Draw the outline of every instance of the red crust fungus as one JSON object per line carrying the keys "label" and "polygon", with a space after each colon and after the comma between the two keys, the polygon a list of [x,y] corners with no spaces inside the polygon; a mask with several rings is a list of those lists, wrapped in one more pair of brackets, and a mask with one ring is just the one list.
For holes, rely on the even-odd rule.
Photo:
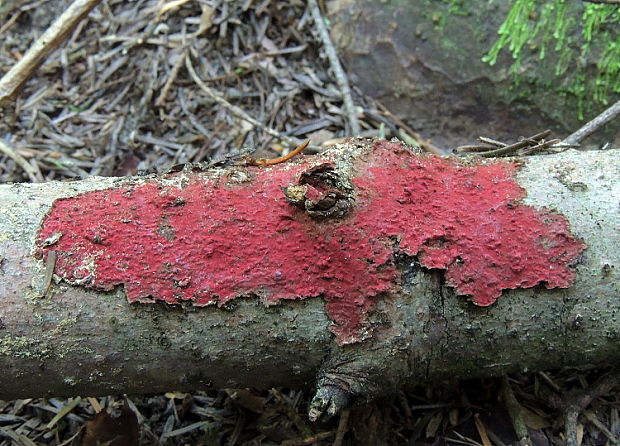
{"label": "red crust fungus", "polygon": [[[339,344],[357,342],[371,334],[366,315],[378,295],[395,290],[401,278],[393,257],[396,251],[417,257],[423,266],[445,270],[446,281],[460,294],[469,295],[475,305],[491,305],[505,289],[525,288],[544,283],[547,288],[568,287],[575,275],[570,266],[585,246],[570,233],[568,222],[563,216],[519,203],[525,192],[512,177],[518,165],[510,161],[468,166],[454,159],[416,155],[398,143],[376,142],[373,149],[355,163],[353,208],[341,218],[317,220],[287,200],[282,189],[297,184],[302,174],[325,160],[281,165],[270,168],[247,167],[251,180],[239,184],[226,175],[214,180],[192,175],[183,186],[167,185],[153,179],[141,184],[85,193],[74,197],[56,200],[42,225],[38,238],[40,255],[52,249],[58,254],[54,273],[69,282],[106,291],[122,284],[130,301],[179,303],[188,300],[197,305],[223,304],[241,295],[259,295],[265,303],[322,296]],[[59,233],[61,237],[50,246],[44,242]]]}

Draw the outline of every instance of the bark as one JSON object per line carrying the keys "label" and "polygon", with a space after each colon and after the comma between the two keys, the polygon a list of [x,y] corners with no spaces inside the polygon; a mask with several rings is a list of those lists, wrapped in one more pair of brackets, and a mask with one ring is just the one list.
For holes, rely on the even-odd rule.
{"label": "bark", "polygon": [[[419,172],[437,162],[442,172],[453,162],[412,153],[395,145],[352,140],[323,155],[269,168],[238,166],[227,170],[185,171],[158,178],[92,178],[83,181],[0,185],[0,371],[0,398],[151,392],[216,387],[318,386],[314,415],[339,409],[352,394],[373,397],[408,384],[451,377],[471,377],[567,366],[616,362],[618,357],[620,307],[619,288],[620,231],[618,226],[620,151],[572,152],[522,158],[513,176],[528,195],[517,203],[508,203],[507,208],[542,211],[546,219],[561,225],[553,214],[565,216],[571,232],[561,235],[566,243],[582,243],[578,257],[565,269],[576,276],[550,290],[541,285],[505,290],[494,304],[483,300],[489,284],[469,291],[470,299],[459,294],[471,283],[458,281],[457,268],[468,261],[468,252],[459,252],[447,267],[428,266],[434,254],[453,242],[427,243],[413,252],[405,233],[378,241],[375,250],[388,246],[391,258],[363,262],[371,272],[355,271],[354,282],[378,284],[376,290],[368,289],[369,300],[352,304],[355,311],[339,306],[342,299],[329,288],[320,288],[321,277],[306,282],[317,286],[314,293],[276,298],[280,281],[252,289],[253,282],[238,293],[241,297],[225,299],[221,290],[218,305],[195,306],[190,298],[175,306],[157,299],[161,296],[135,294],[132,304],[128,284],[104,283],[102,273],[78,280],[67,272],[67,260],[79,255],[44,233],[62,203],[75,203],[58,198],[88,196],[89,190],[122,191],[126,196],[153,182],[187,191],[196,179],[218,182],[240,177],[271,178],[291,171],[294,179],[306,178],[306,200],[300,209],[299,190],[285,182],[280,201],[266,204],[292,213],[281,225],[303,221],[305,230],[314,227],[348,229],[337,221],[352,223],[365,204],[363,174],[366,164],[375,163],[371,177],[380,175],[377,163],[392,156],[421,161]],[[469,159],[453,172],[466,172],[465,188],[475,183],[479,165],[491,172],[494,166],[516,165],[512,162]],[[310,200],[311,175],[317,175],[339,191]],[[259,180],[241,180],[238,186],[219,186],[218,193],[250,187],[261,193]],[[58,255],[54,280],[46,287],[46,268],[55,267],[48,254],[55,248]],[[231,256],[220,254],[233,277],[237,272]],[[238,256],[248,256],[245,239],[239,235]],[[493,177],[499,191],[513,180]],[[514,226],[515,235],[532,229]],[[62,241],[70,240],[65,221]],[[286,245],[278,244],[269,248],[278,253]],[[260,254],[266,264],[275,254]],[[192,287],[177,284],[177,294]],[[358,318],[350,327],[344,317]],[[242,216],[240,206],[230,210]],[[75,222],[83,218],[76,208]],[[160,196],[169,190],[160,185]],[[440,199],[452,204],[448,195]],[[262,233],[253,225],[257,238]],[[389,290],[379,287],[389,282]]]}

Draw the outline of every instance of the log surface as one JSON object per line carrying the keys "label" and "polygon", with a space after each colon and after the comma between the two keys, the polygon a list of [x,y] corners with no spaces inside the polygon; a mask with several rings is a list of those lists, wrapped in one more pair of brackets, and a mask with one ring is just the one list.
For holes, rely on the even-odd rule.
{"label": "log surface", "polygon": [[[497,301],[488,306],[473,305],[479,289],[468,289],[470,298],[458,294],[465,285],[458,274],[440,267],[432,244],[407,251],[405,231],[399,242],[401,250],[376,271],[394,268],[390,290],[369,290],[370,304],[361,303],[363,319],[351,327],[364,330],[364,335],[341,343],[343,321],[328,308],[338,297],[327,285],[317,294],[270,302],[263,290],[244,290],[223,305],[195,306],[190,298],[172,306],[163,299],[152,302],[128,302],[125,283],[101,289],[95,279],[79,285],[60,268],[46,291],[50,265],[42,254],[41,232],[56,200],[105,189],[136,188],[152,180],[174,183],[197,175],[210,180],[224,177],[232,172],[182,172],[161,178],[93,178],[81,181],[0,186],[0,366],[0,398],[150,392],[211,386],[223,387],[314,386],[339,386],[348,392],[371,397],[412,382],[449,377],[469,377],[573,365],[616,362],[620,334],[619,263],[620,257],[619,198],[620,152],[611,150],[535,156],[500,162],[519,164],[512,174],[527,195],[516,204],[566,218],[571,237],[584,245],[570,268],[574,275],[565,286],[548,289],[542,284],[502,291]],[[311,224],[338,227],[337,221],[351,221],[363,201],[359,197],[364,184],[353,176],[372,158],[377,143],[357,140],[335,147],[321,159],[332,162],[340,179],[354,185],[350,192],[358,195],[352,211],[319,217],[305,214],[324,210],[297,207],[292,189],[281,191],[285,204]],[[317,166],[311,157],[290,164],[293,171],[299,166]],[[489,166],[495,162],[471,159],[462,166]],[[57,244],[60,260],[64,254]],[[271,175],[266,169],[258,175]],[[465,251],[457,257],[468,258]]]}

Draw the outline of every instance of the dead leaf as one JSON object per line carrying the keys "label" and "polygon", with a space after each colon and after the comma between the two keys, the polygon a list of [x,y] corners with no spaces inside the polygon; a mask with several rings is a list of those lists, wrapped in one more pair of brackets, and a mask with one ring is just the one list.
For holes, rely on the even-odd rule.
{"label": "dead leaf", "polygon": [[86,422],[85,429],[85,433],[81,445],[84,446],[137,446],[139,438],[138,422],[135,413],[125,404],[121,410],[121,414],[116,418],[112,417],[104,410],[98,413],[90,420]]}
{"label": "dead leaf", "polygon": [[260,415],[264,410],[265,398],[257,394],[249,389],[227,389],[226,391],[231,399],[235,401],[238,405]]}

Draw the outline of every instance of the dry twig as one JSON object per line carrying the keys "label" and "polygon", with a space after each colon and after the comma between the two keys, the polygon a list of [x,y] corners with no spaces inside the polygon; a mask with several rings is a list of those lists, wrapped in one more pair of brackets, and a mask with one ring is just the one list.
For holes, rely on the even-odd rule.
{"label": "dry twig", "polygon": [[599,430],[606,436],[611,443],[616,445],[620,444],[620,440],[600,421],[594,412],[590,411],[584,411],[585,417]]}
{"label": "dry twig", "polygon": [[550,392],[545,392],[547,401],[551,406],[563,412],[566,442],[566,446],[576,446],[579,444],[578,439],[578,418],[581,412],[595,399],[609,392],[620,383],[620,373],[617,369],[612,371],[602,376],[594,383],[590,387],[570,392],[560,396]]}
{"label": "dry twig", "polygon": [[0,105],[14,97],[23,84],[34,72],[37,68],[47,57],[66,37],[75,27],[101,0],[75,0],[67,10],[57,18],[54,22],[32,45],[26,53],[0,80]]}
{"label": "dry twig", "polygon": [[315,25],[321,39],[337,82],[341,92],[345,111],[349,125],[351,134],[356,137],[361,131],[357,117],[348,79],[343,69],[326,27],[320,10],[316,0],[309,0],[308,3]]}
{"label": "dry twig", "polygon": [[514,394],[506,375],[503,375],[501,383],[501,395],[505,406],[508,412],[518,439],[520,446],[528,446],[532,444],[526,424],[521,413],[521,407]]}
{"label": "dry twig", "polygon": [[579,129],[564,139],[563,144],[570,145],[578,144],[588,136],[612,120],[620,114],[620,100],[619,100],[604,111]]}
{"label": "dry twig", "polygon": [[551,134],[550,130],[546,130],[530,137],[521,140],[516,143],[504,146],[493,150],[489,150],[484,152],[480,152],[479,155],[485,157],[491,157],[502,156],[510,154],[516,152],[517,150],[538,145],[545,138]]}
{"label": "dry twig", "polygon": [[156,106],[163,106],[166,100],[169,91],[173,83],[176,79],[179,71],[185,60],[188,54],[188,47],[184,47],[178,59],[172,69],[155,103]]}
{"label": "dry twig", "polygon": [[535,152],[551,146],[559,142],[558,138],[546,141],[544,139],[551,134],[551,130],[546,130],[528,138],[524,138],[517,142],[512,144],[507,144],[488,138],[480,137],[479,140],[489,145],[478,145],[480,144],[460,146],[455,150],[459,153],[470,152],[477,152],[477,155],[484,157],[493,157],[509,155],[513,154],[519,150],[523,149],[521,154],[531,154]]}
{"label": "dry twig", "polygon": [[24,170],[28,176],[31,182],[37,182],[42,181],[42,178],[40,172],[28,163],[28,161],[1,140],[0,141],[0,152],[3,153],[13,160],[16,164]]}
{"label": "dry twig", "polygon": [[200,88],[204,92],[213,100],[227,109],[235,116],[248,122],[254,126],[262,129],[266,133],[283,141],[292,146],[296,146],[295,140],[263,124],[250,116],[238,107],[230,103],[205,84],[198,76],[191,62],[189,54],[185,57],[185,64],[188,71],[193,80]]}
{"label": "dry twig", "polygon": [[1,35],[13,25],[21,15],[21,10],[18,10],[18,11],[14,13],[10,19],[0,27],[0,35]]}

